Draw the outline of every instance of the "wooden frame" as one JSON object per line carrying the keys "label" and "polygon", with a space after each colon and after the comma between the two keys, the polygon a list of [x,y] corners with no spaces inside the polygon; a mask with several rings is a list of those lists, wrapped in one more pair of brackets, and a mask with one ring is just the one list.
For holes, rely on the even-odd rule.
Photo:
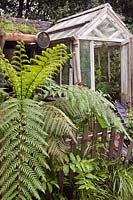
{"label": "wooden frame", "polygon": [[131,105],[133,108],[133,37],[131,38],[130,39],[130,63],[131,77]]}
{"label": "wooden frame", "polygon": [[131,98],[130,83],[131,79],[130,76],[131,72],[130,74],[129,59],[130,52],[129,48],[130,48],[129,42],[126,43],[121,45],[121,101],[123,104],[127,104],[131,103]]}
{"label": "wooden frame", "polygon": [[94,41],[90,41],[90,61],[91,75],[91,89],[94,90],[95,90],[95,73],[94,60]]}
{"label": "wooden frame", "polygon": [[81,81],[81,76],[80,61],[80,44],[79,40],[74,40],[73,45],[73,49],[75,53],[74,60],[75,58],[75,62],[73,63],[75,63],[74,70],[74,82],[77,83],[81,83],[82,79]]}

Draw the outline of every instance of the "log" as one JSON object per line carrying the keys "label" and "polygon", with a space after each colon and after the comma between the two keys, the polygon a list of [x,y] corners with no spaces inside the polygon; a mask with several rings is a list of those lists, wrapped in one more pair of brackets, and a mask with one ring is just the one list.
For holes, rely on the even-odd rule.
{"label": "log", "polygon": [[5,41],[17,41],[32,42],[36,42],[37,38],[37,35],[28,34],[16,33],[5,33]]}

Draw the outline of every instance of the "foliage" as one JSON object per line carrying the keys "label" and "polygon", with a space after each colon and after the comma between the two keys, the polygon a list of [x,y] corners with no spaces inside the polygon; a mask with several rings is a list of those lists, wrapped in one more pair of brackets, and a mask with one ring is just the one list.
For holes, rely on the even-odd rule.
{"label": "foliage", "polygon": [[[22,43],[18,43],[16,52],[11,64],[1,54],[0,61],[0,68],[14,89],[14,98],[12,97],[0,104],[0,125],[1,141],[2,147],[0,151],[1,155],[0,160],[1,161],[0,180],[2,200],[13,199],[33,199],[33,195],[37,199],[41,199],[38,191],[45,193],[44,183],[46,182],[46,176],[45,172],[48,167],[46,159],[48,155],[47,150],[48,143],[47,139],[47,135],[54,132],[62,135],[65,134],[72,136],[74,138],[73,132],[74,126],[70,119],[68,119],[63,112],[52,106],[47,106],[42,109],[38,103],[30,98],[37,87],[46,79],[52,76],[58,69],[59,66],[65,62],[68,57],[65,45],[59,45],[53,49],[49,49],[45,52],[42,52],[42,56],[37,56],[33,59],[29,61],[25,53],[24,44]],[[61,50],[63,57],[58,56]],[[62,118],[62,125],[60,128],[61,122]]]}
{"label": "foliage", "polygon": [[71,170],[74,174],[74,199],[79,200],[83,200],[81,199],[88,200],[86,199],[99,200],[106,200],[113,199],[113,195],[107,186],[106,180],[107,181],[109,173],[107,166],[108,165],[102,165],[95,159],[80,159],[82,158],[78,155],[75,156],[71,153],[65,157],[65,162],[63,166],[63,169],[65,176],[68,176]]}
{"label": "foliage", "polygon": [[114,195],[115,195],[119,198],[117,199],[125,200],[129,200],[133,198],[133,178],[132,173],[129,169],[125,169],[121,167],[119,167],[119,168],[113,171],[110,180],[112,180],[112,188]]}
{"label": "foliage", "polygon": [[62,92],[60,87],[59,91],[57,86],[54,87],[49,94],[54,95],[61,95],[61,94],[65,97],[60,98],[55,101],[49,103],[51,106],[51,104],[59,108],[60,109],[76,123],[77,121],[81,119],[82,121],[86,119],[88,119],[94,115],[97,119],[99,123],[102,128],[108,128],[114,126],[118,128],[120,130],[125,132],[125,129],[124,129],[122,124],[120,118],[118,118],[114,112],[115,108],[113,104],[111,103],[105,98],[103,96],[101,93],[90,90],[86,87],[74,86],[62,86]]}
{"label": "foliage", "polygon": [[[116,163],[106,160],[101,162],[99,158],[94,160],[95,159],[85,159],[87,158],[81,159],[81,158],[78,153],[75,157],[72,153],[69,153],[65,158],[65,162],[63,165],[63,169],[65,177],[68,177],[71,170],[74,174],[74,186],[73,190],[74,194],[74,199],[78,200],[82,199],[87,200],[87,199],[96,200],[101,200],[99,199],[107,200],[111,199],[116,200],[114,199],[128,200],[132,199],[133,195],[133,175],[130,168],[123,168],[123,166],[116,167]],[[70,184],[69,182],[69,186],[70,188]]]}
{"label": "foliage", "polygon": [[[96,117],[101,127],[105,127],[109,128],[113,125],[117,127],[120,130],[126,132],[120,120],[114,113],[114,106],[98,92],[91,91],[87,87],[71,86],[65,86],[59,87],[50,79],[66,61],[69,56],[64,45],[60,45],[42,52],[42,55],[34,57],[34,59],[28,60],[23,43],[18,43],[16,52],[11,63],[9,63],[1,54],[0,61],[0,68],[12,86],[14,91],[13,97],[10,97],[1,101],[0,108],[0,125],[1,141],[2,147],[0,151],[1,155],[0,159],[1,163],[0,178],[2,200],[27,199],[31,200],[34,198],[39,200],[46,198],[47,192],[52,193],[52,199],[66,199],[64,196],[59,194],[59,186],[57,180],[57,174],[61,168],[64,170],[67,179],[71,170],[75,173],[75,199],[80,199],[79,194],[83,197],[96,200],[101,199],[106,200],[111,199],[112,195],[106,186],[106,182],[109,178],[107,168],[99,165],[93,160],[81,159],[79,155],[75,156],[71,153],[68,160],[63,161],[66,147],[65,142],[65,138],[71,137],[75,142],[75,126],[80,120],[83,121],[89,120],[92,116]],[[55,97],[61,97],[49,103],[44,102],[49,95]],[[37,103],[36,98],[41,98],[42,102]],[[38,95],[36,94],[42,92]]]}
{"label": "foliage", "polygon": [[[68,58],[65,45],[61,44],[62,45],[58,45],[52,49],[46,49],[48,50],[42,52],[42,55],[37,55],[29,61],[27,56],[25,52],[24,44],[19,42],[18,41],[18,45],[15,47],[19,49],[20,50],[15,51],[15,55],[12,60],[11,64],[1,55],[2,59],[1,60],[1,67],[0,65],[1,71],[5,73],[5,76],[7,76],[9,80],[12,85],[16,95],[17,95],[17,98],[30,98],[37,87],[38,85],[42,84],[47,77],[51,77],[54,74],[58,72],[58,68],[63,64],[65,63]],[[61,55],[62,52],[62,57]]]}
{"label": "foliage", "polygon": [[55,21],[60,18],[68,16],[87,9],[105,3],[110,3],[113,8],[119,14],[124,16],[125,17],[124,21],[127,23],[132,24],[133,22],[133,11],[132,13],[133,6],[132,1],[122,0],[111,0],[76,0],[78,1],[70,0],[66,0],[68,1],[62,0],[50,0],[52,1],[44,0],[46,1],[40,0],[30,0],[26,1],[22,0],[16,1],[18,0],[4,0],[4,2],[0,2],[0,7],[4,10],[5,14],[10,14],[13,16],[29,18],[35,19],[50,20]]}
{"label": "foliage", "polygon": [[127,131],[132,138],[133,136],[133,112],[131,109],[128,114],[128,119],[127,128],[126,126]]}
{"label": "foliage", "polygon": [[9,32],[22,33],[32,34],[37,32],[37,29],[33,26],[24,24],[20,24],[12,22],[7,19],[3,17],[0,17],[0,28],[2,28],[5,32]]}

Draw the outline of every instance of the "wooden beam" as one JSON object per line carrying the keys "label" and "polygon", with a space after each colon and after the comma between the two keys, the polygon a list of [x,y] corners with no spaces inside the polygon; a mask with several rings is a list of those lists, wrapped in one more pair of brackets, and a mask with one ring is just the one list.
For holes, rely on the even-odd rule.
{"label": "wooden beam", "polygon": [[75,40],[74,43],[74,47],[75,57],[74,55],[75,59],[74,74],[74,83],[76,79],[78,83],[81,83],[81,76],[80,61],[80,45],[79,40]]}
{"label": "wooden beam", "polygon": [[115,32],[109,37],[110,39],[118,37],[118,36],[121,32],[119,30]]}
{"label": "wooden beam", "polygon": [[131,105],[133,109],[133,36],[130,40],[130,64],[131,74],[130,78],[131,76]]}
{"label": "wooden beam", "polygon": [[[126,24],[124,24],[124,23],[120,18],[113,10],[114,9],[107,9],[107,13],[111,16],[109,17],[113,19],[112,20],[116,21],[116,22],[123,31],[123,32],[127,34],[128,37],[132,37],[132,35],[126,26]],[[114,22],[113,23],[114,25]]]}
{"label": "wooden beam", "polygon": [[87,35],[102,22],[103,22],[103,21],[107,16],[107,10],[106,6],[103,10],[103,12],[102,12],[93,20],[89,23],[84,25],[80,30],[79,28],[79,32],[78,30],[77,35],[81,35],[86,36]]}
{"label": "wooden beam", "polygon": [[107,37],[102,38],[87,36],[78,36],[78,39],[83,40],[90,40],[91,42],[91,40],[95,41],[108,42],[113,42],[120,43],[124,41],[124,39],[112,38],[105,38]]}
{"label": "wooden beam", "polygon": [[108,3],[104,3],[106,4],[103,4],[94,8],[92,8],[90,9],[77,14],[63,18],[57,21],[57,24],[64,21],[78,17],[89,13],[92,12],[102,9],[107,8],[111,8],[110,4]]}
{"label": "wooden beam", "polygon": [[15,33],[5,33],[5,41],[17,41],[32,42],[36,42],[37,37],[38,36],[29,34]]}
{"label": "wooden beam", "polygon": [[104,38],[105,37],[102,33],[101,31],[96,28],[92,31],[96,31],[95,32],[99,37],[100,38]]}
{"label": "wooden beam", "polygon": [[125,43],[127,44],[121,45],[121,102],[127,106],[128,105],[131,103],[131,69],[129,65],[130,65],[130,43]]}
{"label": "wooden beam", "polygon": [[91,89],[94,90],[95,90],[95,73],[94,60],[94,41],[90,41],[90,60],[91,74]]}

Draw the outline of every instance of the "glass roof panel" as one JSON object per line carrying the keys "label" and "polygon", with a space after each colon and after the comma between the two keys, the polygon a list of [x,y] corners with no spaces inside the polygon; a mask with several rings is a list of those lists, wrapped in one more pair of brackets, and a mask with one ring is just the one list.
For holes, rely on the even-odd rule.
{"label": "glass roof panel", "polygon": [[75,36],[76,36],[77,31],[79,31],[80,27],[72,29],[71,29],[63,31],[64,32],[60,31],[62,32],[53,33],[52,35],[52,33],[48,36],[50,36],[50,40],[56,40],[60,39],[69,38]]}
{"label": "glass roof panel", "polygon": [[71,18],[64,21],[59,22],[48,30],[48,32],[51,32],[64,29],[67,28],[71,28],[71,27],[79,25],[80,27],[80,25],[88,22],[93,20],[100,12],[99,10],[91,13],[89,13],[79,16],[75,17],[77,18],[72,18],[71,20]]}
{"label": "glass roof panel", "polygon": [[116,27],[112,25],[112,24],[107,17],[98,27],[97,25],[97,28],[104,36],[108,37],[117,31],[119,29],[116,29]]}

